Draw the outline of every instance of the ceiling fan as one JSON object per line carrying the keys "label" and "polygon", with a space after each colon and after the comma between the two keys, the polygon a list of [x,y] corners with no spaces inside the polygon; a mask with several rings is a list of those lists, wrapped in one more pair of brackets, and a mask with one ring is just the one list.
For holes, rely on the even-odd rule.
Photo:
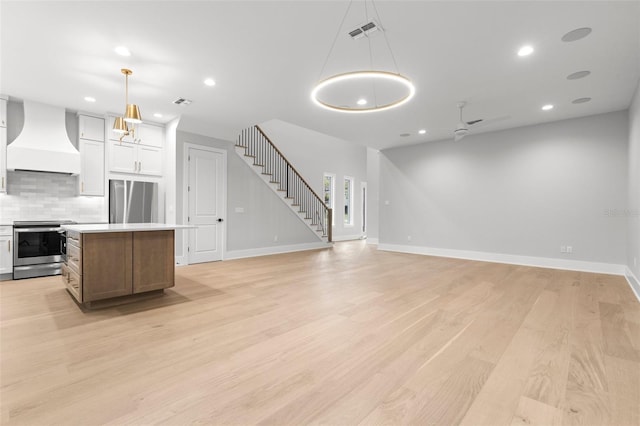
{"label": "ceiling fan", "polygon": [[458,141],[468,134],[470,130],[478,127],[482,127],[486,125],[511,118],[511,116],[504,116],[495,118],[487,119],[479,119],[468,121],[464,121],[462,117],[462,111],[467,103],[462,101],[457,104],[459,111],[459,121],[454,132],[454,140]]}
{"label": "ceiling fan", "polygon": [[462,109],[466,106],[466,102],[459,102],[457,105],[459,109],[460,119],[454,131],[455,141],[458,141],[468,134],[470,128],[475,125],[484,121],[483,119],[478,119],[466,122],[462,119]]}

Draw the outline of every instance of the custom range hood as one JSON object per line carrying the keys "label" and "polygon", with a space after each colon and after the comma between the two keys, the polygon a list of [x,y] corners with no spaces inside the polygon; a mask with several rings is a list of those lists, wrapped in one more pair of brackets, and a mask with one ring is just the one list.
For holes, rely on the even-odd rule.
{"label": "custom range hood", "polygon": [[15,140],[7,146],[7,169],[58,173],[74,175],[80,173],[80,156],[78,150],[73,146],[68,137],[65,125],[65,110],[62,108],[25,100],[24,105],[24,123],[23,130]]}

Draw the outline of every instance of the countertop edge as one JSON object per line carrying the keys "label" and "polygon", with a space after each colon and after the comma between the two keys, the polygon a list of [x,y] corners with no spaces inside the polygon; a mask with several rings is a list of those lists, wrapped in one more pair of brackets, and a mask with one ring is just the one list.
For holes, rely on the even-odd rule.
{"label": "countertop edge", "polygon": [[191,229],[197,227],[188,225],[169,224],[149,223],[143,223],[139,224],[99,224],[77,225],[72,224],[66,225],[62,225],[63,229],[80,233],[91,233],[136,232],[168,230]]}

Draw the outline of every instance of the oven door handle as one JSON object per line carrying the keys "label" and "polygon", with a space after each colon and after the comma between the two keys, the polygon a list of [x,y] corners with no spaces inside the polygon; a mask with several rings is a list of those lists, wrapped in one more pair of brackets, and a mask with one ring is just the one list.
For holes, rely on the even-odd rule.
{"label": "oven door handle", "polygon": [[15,228],[14,226],[14,231],[18,233],[21,232],[58,232],[62,230],[62,228],[60,227],[46,227],[26,228]]}

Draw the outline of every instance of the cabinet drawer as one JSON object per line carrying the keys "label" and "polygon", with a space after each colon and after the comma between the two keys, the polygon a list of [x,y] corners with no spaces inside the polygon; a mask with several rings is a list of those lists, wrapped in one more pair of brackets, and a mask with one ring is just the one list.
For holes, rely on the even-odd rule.
{"label": "cabinet drawer", "polygon": [[81,241],[82,243],[81,237],[79,232],[73,231],[67,231],[67,245],[74,245],[79,248],[82,247]]}
{"label": "cabinet drawer", "polygon": [[76,299],[78,302],[82,303],[82,277],[72,270],[64,263],[62,266],[62,273],[61,277],[66,287],[69,291]]}
{"label": "cabinet drawer", "polygon": [[78,274],[82,276],[82,250],[77,246],[73,244],[67,244],[67,263],[69,267]]}
{"label": "cabinet drawer", "polygon": [[11,236],[13,233],[13,227],[11,226],[0,226],[0,235],[7,235]]}

